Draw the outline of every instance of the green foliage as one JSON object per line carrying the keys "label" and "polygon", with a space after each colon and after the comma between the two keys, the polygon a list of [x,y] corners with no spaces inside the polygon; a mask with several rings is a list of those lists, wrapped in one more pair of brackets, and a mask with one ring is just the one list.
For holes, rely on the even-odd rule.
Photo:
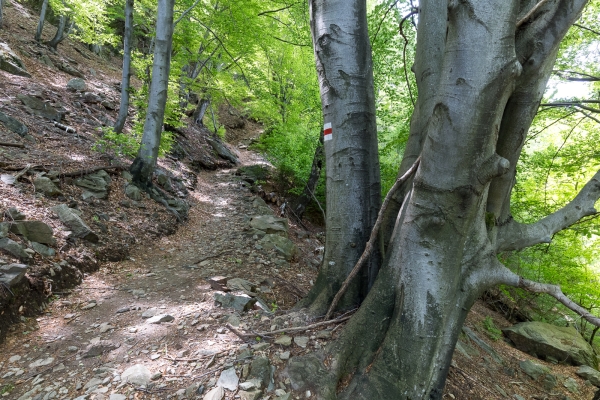
{"label": "green foliage", "polygon": [[482,322],[482,326],[484,329],[487,335],[494,341],[498,341],[502,336],[502,332],[495,324],[493,320],[490,316],[486,316]]}
{"label": "green foliage", "polygon": [[1,387],[0,388],[0,395],[3,395],[11,393],[15,388],[15,386],[11,383],[7,383],[9,384],[6,384]]}

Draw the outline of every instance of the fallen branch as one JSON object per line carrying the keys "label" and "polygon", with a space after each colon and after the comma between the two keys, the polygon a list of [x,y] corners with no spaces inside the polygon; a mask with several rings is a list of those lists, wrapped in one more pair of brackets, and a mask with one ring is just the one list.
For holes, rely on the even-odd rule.
{"label": "fallen branch", "polygon": [[381,207],[375,224],[373,228],[369,239],[361,256],[352,270],[336,294],[325,316],[326,321],[331,316],[341,298],[346,291],[352,280],[358,273],[372,252],[374,247],[374,244],[378,236],[383,217],[392,196],[406,180],[414,174],[420,163],[420,155],[408,170],[399,178],[396,181],[388,193]]}
{"label": "fallen branch", "polygon": [[25,145],[17,143],[1,142],[0,141],[0,146],[10,147],[25,148]]}
{"label": "fallen branch", "polygon": [[313,324],[305,326],[288,328],[270,331],[271,332],[260,332],[244,333],[240,332],[230,324],[226,324],[226,327],[230,330],[235,334],[244,340],[251,337],[262,337],[262,338],[271,336],[275,334],[284,333],[299,332],[317,328],[323,326],[343,322],[351,318],[351,315],[347,315],[342,317]]}
{"label": "fallen branch", "polygon": [[54,121],[54,126],[67,132],[68,133],[76,133],[76,129],[72,127]]}

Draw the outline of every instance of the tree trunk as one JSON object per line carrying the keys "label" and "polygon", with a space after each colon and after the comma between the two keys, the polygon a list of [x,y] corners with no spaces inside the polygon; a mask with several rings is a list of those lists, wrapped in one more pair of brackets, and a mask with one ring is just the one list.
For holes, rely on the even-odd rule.
{"label": "tree trunk", "polygon": [[121,133],[127,118],[129,107],[129,99],[131,68],[131,54],[133,30],[133,12],[134,0],[126,0],[124,13],[125,15],[123,58],[123,64],[121,88],[121,95],[119,113],[114,126],[114,131],[117,133]]}
{"label": "tree trunk", "polygon": [[195,123],[200,126],[203,126],[203,118],[210,104],[210,100],[208,99],[200,99],[195,110],[194,111],[193,115],[192,115],[194,123]]}
{"label": "tree trunk", "polygon": [[48,4],[48,0],[44,0],[41,8],[39,21],[36,29],[35,40],[40,43],[42,34],[46,13]]}
{"label": "tree trunk", "polygon": [[[496,0],[485,2],[421,0],[415,68],[419,97],[412,121],[407,160],[401,168],[412,164],[415,155],[420,155],[421,161],[411,184],[400,199],[387,257],[372,289],[358,311],[325,354],[329,367],[323,366],[314,381],[321,386],[321,398],[362,400],[381,399],[441,399],[454,348],[467,313],[476,299],[484,290],[502,283],[560,296],[556,288],[526,281],[499,263],[497,253],[542,242],[549,235],[594,212],[593,206],[600,196],[600,170],[569,205],[535,224],[524,226],[515,222],[498,224],[499,217],[509,214],[510,184],[505,183],[505,175],[512,174],[521,149],[514,135],[524,138],[535,114],[530,108],[539,104],[562,38],[577,18],[586,1],[560,0],[543,4],[539,11],[543,18],[534,18],[515,29],[518,20],[538,2]],[[505,146],[499,135],[512,135],[510,141],[517,144],[503,155],[498,154]],[[490,183],[498,185],[500,198],[491,199]],[[288,366],[293,379],[295,362]],[[516,125],[524,128],[517,132],[512,130]],[[599,319],[587,318],[600,325]],[[322,21],[326,14],[316,14]],[[563,305],[570,302],[562,296]],[[489,219],[491,208],[495,218]]]}
{"label": "tree trunk", "polygon": [[0,0],[0,29],[4,28],[3,27],[3,12],[4,0]]}
{"label": "tree trunk", "polygon": [[292,201],[290,207],[295,217],[301,220],[308,205],[312,200],[314,196],[314,192],[320,177],[322,167],[324,160],[324,136],[323,131],[321,131],[318,143],[316,147],[310,174],[307,182],[301,195]]}
{"label": "tree trunk", "polygon": [[69,18],[63,15],[61,15],[59,20],[59,24],[56,31],[55,35],[50,41],[46,42],[46,46],[47,45],[55,50],[57,49],[58,44],[64,40],[65,36],[65,28],[69,21]]}
{"label": "tree trunk", "polygon": [[[326,239],[324,261],[315,284],[304,303],[316,315],[324,312],[363,251],[377,216],[381,201],[371,50],[367,31],[366,0],[310,0],[311,26],[325,127],[330,128],[332,133],[326,132],[324,145],[326,165],[327,204]],[[340,308],[346,308],[359,304],[366,295],[377,273],[379,265],[378,253],[369,260],[364,274],[354,282],[340,302]]]}
{"label": "tree trunk", "polygon": [[149,94],[148,105],[141,144],[137,155],[130,169],[133,177],[133,182],[143,188],[151,187],[151,180],[157,161],[168,89],[173,30],[173,16],[174,0],[158,0],[156,36],[154,50],[154,59]]}

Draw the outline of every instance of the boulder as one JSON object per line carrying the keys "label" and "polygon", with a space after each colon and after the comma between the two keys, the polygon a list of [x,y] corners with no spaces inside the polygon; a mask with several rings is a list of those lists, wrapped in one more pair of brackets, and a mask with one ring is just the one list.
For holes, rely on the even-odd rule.
{"label": "boulder", "polygon": [[590,383],[597,387],[600,387],[600,372],[586,365],[582,365],[576,372],[576,374],[582,378],[586,380],[590,381]]}
{"label": "boulder", "polygon": [[250,368],[250,372],[248,376],[249,380],[253,378],[259,380],[262,384],[263,387],[267,388],[271,384],[272,378],[272,371],[269,359],[265,357],[256,357],[252,362]]}
{"label": "boulder", "polygon": [[99,103],[103,100],[102,99],[98,94],[91,92],[85,92],[83,95],[83,101],[84,103],[95,104]]}
{"label": "boulder", "polygon": [[236,373],[235,368],[232,367],[222,371],[217,382],[217,386],[220,386],[231,391],[238,389],[239,378]]}
{"label": "boulder", "polygon": [[16,119],[0,111],[0,120],[8,129],[22,137],[24,137],[28,132],[28,128],[23,123]]}
{"label": "boulder", "polygon": [[287,219],[283,218],[278,218],[272,215],[260,215],[262,216],[253,217],[249,223],[251,228],[255,229],[260,230],[269,234],[277,234],[286,237],[288,230],[288,223]]}
{"label": "boulder", "polygon": [[5,251],[10,254],[22,260],[26,260],[30,258],[30,256],[24,249],[21,245],[14,241],[10,239],[5,237],[5,238],[0,239],[0,249]]}
{"label": "boulder", "polygon": [[38,176],[34,179],[33,183],[36,191],[42,193],[47,196],[57,196],[62,194],[61,190],[60,190],[50,178],[43,176]]}
{"label": "boulder", "polygon": [[46,244],[55,244],[56,240],[53,236],[53,230],[48,225],[43,222],[39,221],[18,221],[13,223],[11,227],[11,231],[16,234],[22,235],[28,240],[35,242]]}
{"label": "boulder", "polygon": [[0,282],[1,282],[10,287],[12,287],[16,285],[22,280],[26,273],[28,268],[25,264],[9,264],[8,265],[0,266]]}
{"label": "boulder", "polygon": [[234,294],[230,293],[214,292],[214,298],[215,302],[220,303],[224,307],[228,308],[232,308],[240,312],[247,311],[253,307],[257,300],[245,294]]}
{"label": "boulder", "polygon": [[289,239],[276,234],[267,234],[259,241],[260,245],[264,248],[268,250],[273,249],[283,256],[287,261],[291,261],[293,257],[297,254],[298,250],[297,246]]}
{"label": "boulder", "polygon": [[31,242],[31,245],[32,249],[41,255],[45,257],[52,257],[56,255],[56,251],[53,249],[40,243],[35,242]]}
{"label": "boulder", "polygon": [[597,367],[596,357],[592,348],[573,327],[561,327],[541,322],[523,322],[503,330],[504,334],[513,342],[518,349],[542,359],[553,359],[573,365],[587,365],[593,368]]}
{"label": "boulder", "polygon": [[110,187],[111,179],[108,173],[104,169],[96,172],[86,175],[74,181],[75,185],[80,187],[84,189],[83,196],[84,200],[85,199],[92,197],[100,199],[104,199],[107,198],[109,189]]}
{"label": "boulder", "polygon": [[528,375],[533,379],[536,380],[542,375],[550,373],[551,371],[549,368],[534,362],[530,360],[526,360],[519,363],[520,368]]}
{"label": "boulder", "polygon": [[213,138],[207,137],[206,140],[216,153],[220,157],[224,159],[229,161],[234,164],[238,164],[239,162],[237,156],[232,153],[218,138]]}
{"label": "boulder", "polygon": [[12,50],[8,45],[4,43],[0,43],[0,69],[14,75],[22,76],[30,78],[31,76],[26,70],[26,68],[23,62]]}
{"label": "boulder", "polygon": [[80,78],[84,78],[84,74],[80,71],[73,67],[67,63],[63,62],[63,63],[57,65],[58,69],[69,74],[70,75]]}
{"label": "boulder", "polygon": [[125,195],[131,199],[135,201],[138,201],[142,200],[142,191],[136,186],[132,184],[128,184],[125,188]]}
{"label": "boulder", "polygon": [[18,94],[17,97],[29,110],[33,115],[37,115],[58,122],[60,122],[62,118],[62,113],[47,103],[36,97],[27,95]]}
{"label": "boulder", "polygon": [[72,231],[71,236],[77,238],[82,238],[94,243],[98,242],[99,238],[76,213],[65,204],[61,204],[51,208],[58,216],[62,223]]}
{"label": "boulder", "polygon": [[87,89],[87,85],[84,79],[80,78],[73,78],[68,81],[67,85],[67,89],[74,91],[84,91]]}
{"label": "boulder", "polygon": [[121,381],[130,383],[141,386],[147,386],[151,382],[151,378],[152,374],[148,368],[141,364],[137,364],[128,368],[122,373],[121,377]]}

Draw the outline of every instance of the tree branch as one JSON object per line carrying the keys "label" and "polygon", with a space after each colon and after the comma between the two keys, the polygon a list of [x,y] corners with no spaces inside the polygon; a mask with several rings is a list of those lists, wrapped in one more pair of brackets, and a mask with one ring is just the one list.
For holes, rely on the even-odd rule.
{"label": "tree branch", "polygon": [[597,212],[594,206],[600,197],[600,169],[586,184],[574,199],[562,208],[533,224],[523,224],[512,220],[505,225],[499,227],[498,232],[498,240],[496,246],[497,251],[519,250],[540,243],[549,243],[554,234],[574,224],[579,220],[584,217],[596,214]]}
{"label": "tree branch", "polygon": [[201,0],[196,0],[188,9],[184,11],[178,19],[174,22],[173,27],[175,27],[191,10],[195,8],[200,1]]}
{"label": "tree branch", "polygon": [[363,253],[342,285],[335,296],[325,316],[325,320],[328,320],[335,309],[339,301],[347,289],[353,279],[358,273],[365,262],[371,254],[374,248],[374,244],[377,239],[379,231],[383,218],[385,212],[392,196],[397,189],[408,179],[414,174],[418,167],[421,159],[419,155],[417,159],[405,174],[396,180],[396,181],[388,193],[379,211],[377,219]]}
{"label": "tree branch", "polygon": [[[600,77],[595,76],[588,74],[575,71],[565,70],[556,70],[552,72],[554,73],[560,77],[569,81],[580,81],[591,82],[600,81]],[[576,78],[568,76],[563,78],[562,73],[577,75],[583,76],[581,77],[583,78]]]}
{"label": "tree branch", "polygon": [[600,36],[600,32],[597,31],[590,28],[584,26],[580,24],[575,24],[573,25],[581,29],[586,30],[595,34],[599,36]]}
{"label": "tree branch", "polygon": [[527,21],[542,5],[548,1],[549,0],[541,0],[522,18],[517,22],[516,27],[517,29]]}
{"label": "tree branch", "polygon": [[600,104],[600,101],[594,100],[584,100],[582,101],[572,101],[560,102],[546,103],[540,104],[540,106],[553,107],[575,107],[580,108],[584,110],[596,113],[600,113],[600,109],[583,105],[583,103],[589,103]]}
{"label": "tree branch", "polygon": [[289,9],[299,3],[297,2],[275,10],[269,10],[258,13],[257,16],[268,15],[266,14],[275,13],[288,9]]}

